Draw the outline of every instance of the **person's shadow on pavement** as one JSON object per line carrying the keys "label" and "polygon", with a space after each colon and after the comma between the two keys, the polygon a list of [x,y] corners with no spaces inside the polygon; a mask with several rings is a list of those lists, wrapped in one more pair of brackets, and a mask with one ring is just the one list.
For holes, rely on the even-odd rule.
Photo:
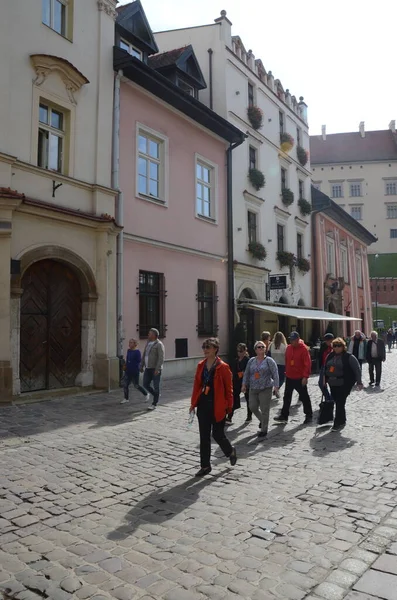
{"label": "person's shadow on pavement", "polygon": [[118,540],[125,539],[133,534],[136,529],[143,523],[155,523],[160,524],[171,519],[176,515],[185,510],[195,503],[199,497],[199,493],[206,487],[225,475],[229,470],[227,468],[215,475],[211,475],[201,478],[193,477],[182,483],[168,489],[164,487],[156,490],[135,504],[127,513],[124,518],[126,522],[111,532],[106,537],[111,540]]}
{"label": "person's shadow on pavement", "polygon": [[356,443],[356,441],[342,435],[342,431],[336,432],[331,432],[330,427],[324,426],[317,429],[310,441],[310,446],[316,455],[322,457],[327,455],[332,452],[339,452],[353,447]]}

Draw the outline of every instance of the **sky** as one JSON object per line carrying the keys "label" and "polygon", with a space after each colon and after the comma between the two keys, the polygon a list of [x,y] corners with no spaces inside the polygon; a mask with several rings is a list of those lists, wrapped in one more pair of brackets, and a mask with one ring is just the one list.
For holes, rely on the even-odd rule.
{"label": "sky", "polygon": [[[396,42],[397,0],[334,0],[328,3],[320,0],[141,0],[153,32],[212,23],[224,8],[232,24],[232,35],[239,35],[246,49],[252,49],[255,57],[261,59],[267,71],[271,71],[295,97],[303,96],[307,104],[310,134],[321,134],[321,126],[325,123],[327,133],[358,131],[359,123],[364,120],[366,130],[387,129],[390,121],[397,118],[397,81],[396,72],[397,50]],[[119,4],[126,4],[130,0],[122,0]]]}

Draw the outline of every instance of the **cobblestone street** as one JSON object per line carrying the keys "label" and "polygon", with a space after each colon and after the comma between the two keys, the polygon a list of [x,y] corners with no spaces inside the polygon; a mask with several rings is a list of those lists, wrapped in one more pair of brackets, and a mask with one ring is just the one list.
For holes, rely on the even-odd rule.
{"label": "cobblestone street", "polygon": [[[193,477],[199,466],[197,422],[188,430],[187,421],[191,381],[165,382],[159,409],[150,413],[133,391],[131,403],[120,406],[121,392],[61,398],[48,402],[0,408],[0,586],[20,600],[110,599],[219,600],[253,599],[362,600],[397,598],[397,578],[390,573],[385,584],[373,584],[370,567],[397,539],[396,387],[397,383],[397,349],[387,356],[381,390],[367,389],[352,392],[347,405],[348,424],[341,433],[329,433],[329,427],[303,426],[302,408],[295,405],[287,427],[272,427],[267,439],[258,441],[256,422],[245,425],[245,406],[237,412],[228,433],[237,450],[239,460],[233,469],[216,449],[212,475],[199,481]],[[317,408],[320,397],[315,376],[309,381],[313,407]],[[368,382],[368,366],[364,365],[364,383]],[[281,403],[273,403],[272,418]],[[390,553],[380,560],[387,563]]]}

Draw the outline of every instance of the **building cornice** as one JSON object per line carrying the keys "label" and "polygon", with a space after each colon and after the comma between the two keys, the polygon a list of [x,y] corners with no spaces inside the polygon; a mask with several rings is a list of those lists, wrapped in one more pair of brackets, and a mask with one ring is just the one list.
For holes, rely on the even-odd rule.
{"label": "building cornice", "polygon": [[260,207],[264,204],[265,200],[265,199],[255,195],[244,189],[243,194],[246,199],[246,200],[259,207]]}
{"label": "building cornice", "polygon": [[234,270],[237,275],[256,276],[259,271],[263,273],[270,273],[271,271],[270,269],[263,267],[252,265],[235,260],[234,263]]}
{"label": "building cornice", "polygon": [[117,2],[117,0],[97,0],[98,10],[100,11],[104,11],[104,12],[115,20],[116,20],[117,14],[116,8]]}
{"label": "building cornice", "polygon": [[292,214],[288,211],[282,209],[277,206],[274,206],[274,212],[279,216],[285,219],[288,219],[291,215]]}
{"label": "building cornice", "polygon": [[130,241],[153,247],[153,246],[171,251],[178,252],[216,261],[227,263],[227,257],[217,254],[206,252],[200,249],[190,248],[160,240],[157,240],[129,233],[124,231],[123,238],[126,241]]}
{"label": "building cornice", "polygon": [[36,77],[33,83],[39,87],[43,84],[47,77],[53,72],[57,72],[60,76],[66,88],[70,100],[73,104],[77,104],[74,95],[81,87],[90,81],[70,62],[63,58],[51,55],[43,54],[32,54],[30,57],[32,65],[36,73]]}

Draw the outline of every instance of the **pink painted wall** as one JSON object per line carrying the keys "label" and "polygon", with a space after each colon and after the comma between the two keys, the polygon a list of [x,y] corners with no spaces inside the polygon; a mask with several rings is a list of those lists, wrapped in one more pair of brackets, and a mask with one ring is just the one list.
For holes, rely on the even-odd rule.
{"label": "pink painted wall", "polygon": [[[196,328],[198,318],[197,279],[216,281],[218,301],[217,306],[219,333],[223,350],[227,350],[227,262],[223,260],[227,253],[226,221],[226,143],[216,138],[210,133],[156,99],[144,93],[137,87],[123,83],[121,89],[120,161],[120,184],[124,199],[124,313],[125,349],[130,337],[137,336],[137,325],[139,321],[139,298],[136,292],[139,279],[139,270],[164,273],[167,293],[165,321],[167,329],[165,341],[167,359],[175,358],[175,338],[188,338],[188,356],[201,356],[202,337],[197,336]],[[167,137],[169,146],[169,199],[167,207],[136,197],[136,150],[137,122]],[[208,223],[196,218],[195,167],[195,153],[218,165],[218,189],[217,224]],[[133,240],[129,235],[173,245],[174,249]],[[184,252],[184,248],[216,255],[211,257]]]}

